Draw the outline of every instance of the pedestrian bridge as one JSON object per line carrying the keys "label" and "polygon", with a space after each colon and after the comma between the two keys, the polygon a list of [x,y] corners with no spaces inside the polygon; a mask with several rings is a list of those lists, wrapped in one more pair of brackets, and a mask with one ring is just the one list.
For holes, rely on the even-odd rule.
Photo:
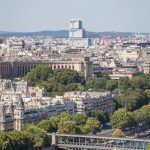
{"label": "pedestrian bridge", "polygon": [[66,149],[70,149],[77,150],[77,149],[82,150],[119,150],[146,150],[147,145],[150,144],[150,140],[135,139],[123,138],[104,137],[99,136],[87,135],[78,135],[62,134],[58,134],[52,133],[54,134],[48,134],[52,139],[52,145],[54,145],[60,148]]}

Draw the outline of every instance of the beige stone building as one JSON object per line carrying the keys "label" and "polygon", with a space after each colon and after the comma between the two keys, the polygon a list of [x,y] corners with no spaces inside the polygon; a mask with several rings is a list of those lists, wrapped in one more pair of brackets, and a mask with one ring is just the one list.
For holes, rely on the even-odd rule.
{"label": "beige stone building", "polygon": [[36,67],[41,64],[43,64],[52,68],[53,69],[63,69],[65,68],[74,70],[78,71],[83,72],[83,73],[85,77],[86,78],[90,76],[92,76],[93,71],[92,66],[92,62],[89,57],[85,57],[81,59],[77,58],[69,61],[68,60],[64,61],[59,60],[53,61],[35,61],[31,60],[7,61],[0,61],[0,77],[3,78],[11,78],[20,77],[25,75],[32,69]]}
{"label": "beige stone building", "polygon": [[48,119],[54,116],[58,115],[63,112],[67,112],[71,114],[74,114],[74,104],[70,102],[64,101],[62,103],[58,102],[54,104],[46,105],[44,105],[44,103],[37,101],[33,101],[27,104],[24,102],[22,98],[19,98],[18,102],[14,104],[4,105],[0,105],[0,131],[10,131],[15,129],[20,131],[24,125],[29,124],[35,123],[35,124],[41,121],[42,120]]}
{"label": "beige stone building", "polygon": [[76,106],[76,111],[77,113],[81,113],[88,114],[91,110],[95,109],[99,109],[100,110],[109,113],[107,114],[112,114],[114,110],[114,104],[112,100],[112,96],[110,92],[83,92],[75,91],[77,92],[72,91],[74,92],[66,92],[63,97],[67,100],[70,101],[74,102]]}

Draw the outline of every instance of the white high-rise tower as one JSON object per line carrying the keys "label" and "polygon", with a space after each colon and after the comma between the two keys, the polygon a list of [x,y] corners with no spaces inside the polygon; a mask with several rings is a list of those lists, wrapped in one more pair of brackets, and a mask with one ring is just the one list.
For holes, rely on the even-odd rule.
{"label": "white high-rise tower", "polygon": [[71,21],[70,19],[69,26],[69,44],[71,47],[78,48],[85,48],[90,46],[91,44],[91,40],[87,38],[85,38],[85,31],[83,27],[82,26],[82,21],[79,19],[72,19]]}
{"label": "white high-rise tower", "polygon": [[69,30],[69,38],[84,38],[84,29],[82,27],[82,21],[81,20],[73,19],[71,21],[70,19]]}

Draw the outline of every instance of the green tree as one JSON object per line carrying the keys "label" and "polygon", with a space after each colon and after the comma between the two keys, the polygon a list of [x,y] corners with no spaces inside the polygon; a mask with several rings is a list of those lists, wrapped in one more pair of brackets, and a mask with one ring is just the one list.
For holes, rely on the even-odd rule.
{"label": "green tree", "polygon": [[108,122],[109,118],[107,114],[107,113],[104,112],[99,110],[91,110],[91,111],[88,115],[88,116],[98,119],[101,124],[106,124],[104,123]]}
{"label": "green tree", "polygon": [[88,89],[93,89],[91,90],[97,91],[101,89],[105,89],[107,79],[103,78],[95,78],[91,77],[93,78],[88,78],[86,82],[86,85]]}
{"label": "green tree", "polygon": [[118,87],[120,92],[123,93],[127,92],[130,88],[131,86],[130,87],[130,82],[128,77],[123,77],[119,79]]}
{"label": "green tree", "polygon": [[109,74],[107,72],[101,71],[96,71],[95,73],[94,71],[94,76],[100,78],[110,79]]}
{"label": "green tree", "polygon": [[139,126],[149,125],[150,123],[150,105],[146,105],[141,108],[133,112],[133,115],[136,122]]}
{"label": "green tree", "polygon": [[83,74],[74,70],[68,69],[54,69],[52,72],[51,68],[47,67],[43,65],[39,65],[39,66],[31,70],[24,78],[30,85],[35,86],[39,86],[40,88],[44,88],[46,91],[48,96],[62,95],[67,91],[73,91],[78,90],[83,91],[84,89],[85,80]]}
{"label": "green tree", "polygon": [[8,137],[9,137],[11,141],[13,146],[13,150],[26,150],[29,149],[27,150],[33,149],[33,145],[32,140],[27,137],[26,135],[21,132],[17,131],[12,131],[8,133]]}
{"label": "green tree", "polygon": [[58,129],[58,133],[62,133],[71,134],[77,134],[78,133],[79,135],[80,131],[79,127],[77,127],[75,122],[73,121],[67,121],[63,123],[62,126],[61,125]]}
{"label": "green tree", "polygon": [[11,140],[7,135],[6,133],[2,132],[0,134],[0,150],[12,150],[13,148],[13,143],[12,145],[13,140],[12,142]]}
{"label": "green tree", "polygon": [[141,76],[142,80],[143,78],[144,84],[144,89],[149,89],[150,91],[150,74],[144,74],[142,75]]}
{"label": "green tree", "polygon": [[31,72],[28,72],[24,79],[31,85],[36,85],[34,84],[47,80],[51,75],[52,77],[52,72],[53,72],[51,68],[44,65],[40,65],[38,66],[30,71]]}
{"label": "green tree", "polygon": [[114,91],[118,86],[118,81],[114,80],[107,80],[106,85],[106,89],[110,91]]}
{"label": "green tree", "polygon": [[87,134],[91,134],[95,133],[100,130],[101,126],[99,121],[97,119],[90,117],[89,117],[86,122],[86,123],[81,130],[83,132],[81,133]]}
{"label": "green tree", "polygon": [[65,87],[67,92],[68,91],[74,91],[78,89],[78,84],[76,83],[71,83],[69,85],[68,83]]}
{"label": "green tree", "polygon": [[150,150],[150,144],[148,144],[146,150]]}
{"label": "green tree", "polygon": [[64,123],[68,121],[72,121],[72,116],[69,114],[65,112],[63,113],[62,113],[59,115],[58,116],[59,123],[58,124],[58,130],[60,126],[61,127],[62,127]]}
{"label": "green tree", "polygon": [[123,108],[119,109],[116,111],[115,112],[111,117],[110,121],[112,126],[117,129],[117,128],[120,129],[125,130],[123,129],[129,128],[135,125],[135,121],[132,113],[131,112],[127,112],[127,110]]}
{"label": "green tree", "polygon": [[144,105],[148,104],[148,100],[144,91],[140,89],[136,89],[136,90],[128,92],[127,92],[120,97],[119,101],[123,107],[127,109],[127,110],[131,110],[132,111],[138,109]]}
{"label": "green tree", "polygon": [[53,126],[55,130],[54,131],[55,133],[58,129],[58,127],[59,121],[60,121],[58,117],[52,117],[51,116],[50,121]]}
{"label": "green tree", "polygon": [[150,90],[146,89],[145,92],[147,99],[147,100],[150,104]]}
{"label": "green tree", "polygon": [[74,83],[80,83],[84,82],[84,78],[83,75],[82,75],[76,71],[75,70],[65,69],[57,69],[53,71],[55,72],[54,73],[55,81],[56,81],[65,85],[67,84]]}
{"label": "green tree", "polygon": [[24,131],[23,131],[26,136],[30,139],[31,139],[35,148],[41,148],[46,147],[50,145],[50,140],[48,136],[44,130],[35,126],[29,126],[27,129],[26,127]]}
{"label": "green tree", "polygon": [[140,76],[136,76],[138,77],[133,77],[130,81],[130,85],[133,90],[138,89],[143,89],[144,87],[145,82],[143,78]]}
{"label": "green tree", "polygon": [[86,119],[87,119],[86,115],[83,114],[83,113],[79,113],[73,116],[73,121],[75,121],[76,125],[84,125],[86,123]]}
{"label": "green tree", "polygon": [[62,113],[61,114],[57,116],[60,122],[61,119],[71,120],[72,119],[72,115],[68,114],[70,113],[64,112]]}
{"label": "green tree", "polygon": [[55,128],[51,122],[49,121],[51,120],[44,120],[40,121],[37,125],[37,127],[38,127],[46,131],[47,132],[55,132]]}
{"label": "green tree", "polygon": [[125,136],[124,132],[123,131],[119,129],[115,129],[115,131],[113,133],[113,137],[118,138],[124,138]]}

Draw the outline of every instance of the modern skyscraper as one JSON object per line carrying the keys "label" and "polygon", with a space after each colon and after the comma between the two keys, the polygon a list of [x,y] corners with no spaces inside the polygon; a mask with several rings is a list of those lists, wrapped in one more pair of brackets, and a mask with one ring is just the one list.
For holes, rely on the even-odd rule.
{"label": "modern skyscraper", "polygon": [[70,29],[82,29],[82,21],[78,19],[71,19],[70,22]]}
{"label": "modern skyscraper", "polygon": [[71,21],[70,19],[69,26],[69,45],[72,47],[78,48],[82,48],[89,47],[91,44],[91,40],[85,37],[85,31],[83,27],[82,26],[82,21],[78,19],[72,19]]}
{"label": "modern skyscraper", "polygon": [[71,21],[70,19],[69,30],[69,38],[84,38],[84,29],[82,27],[82,21],[81,20],[73,19]]}

